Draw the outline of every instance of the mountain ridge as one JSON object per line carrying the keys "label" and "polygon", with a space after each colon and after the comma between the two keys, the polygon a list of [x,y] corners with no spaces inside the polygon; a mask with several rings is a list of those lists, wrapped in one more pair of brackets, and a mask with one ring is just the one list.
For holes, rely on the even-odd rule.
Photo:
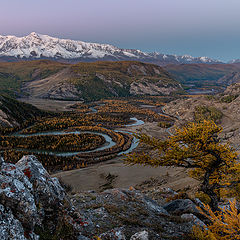
{"label": "mountain ridge", "polygon": [[34,61],[28,61],[9,63],[0,63],[0,93],[7,93],[13,97],[32,97],[48,99],[69,100],[85,100],[89,101],[112,97],[124,97],[140,95],[168,95],[175,92],[182,91],[182,87],[175,79],[171,77],[169,73],[161,67],[153,64],[134,61],[114,61],[116,62],[102,61],[87,63],[81,62],[77,64],[67,64],[45,60],[36,60]]}
{"label": "mountain ridge", "polygon": [[149,53],[134,49],[127,49],[119,48],[109,44],[90,43],[86,42],[67,39],[63,39],[52,37],[34,32],[33,32],[28,35],[23,37],[17,37],[12,35],[6,36],[0,36],[0,61],[16,61],[20,60],[49,59],[70,62],[74,63],[80,61],[88,62],[100,60],[116,61],[123,60],[127,61],[130,60],[135,60],[145,62],[154,63],[158,65],[177,64],[200,63],[212,64],[222,62],[206,57],[194,57],[187,55],[180,56],[160,53],[157,52]]}

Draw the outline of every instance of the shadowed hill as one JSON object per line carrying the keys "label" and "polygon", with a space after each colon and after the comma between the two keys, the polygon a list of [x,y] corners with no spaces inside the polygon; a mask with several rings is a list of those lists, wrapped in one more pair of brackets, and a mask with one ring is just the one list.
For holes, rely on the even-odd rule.
{"label": "shadowed hill", "polygon": [[28,121],[32,120],[39,116],[43,116],[45,113],[41,111],[35,107],[29,104],[23,103],[16,100],[8,97],[6,96],[0,95],[0,126],[4,127],[8,126],[12,127],[19,126],[25,123]]}

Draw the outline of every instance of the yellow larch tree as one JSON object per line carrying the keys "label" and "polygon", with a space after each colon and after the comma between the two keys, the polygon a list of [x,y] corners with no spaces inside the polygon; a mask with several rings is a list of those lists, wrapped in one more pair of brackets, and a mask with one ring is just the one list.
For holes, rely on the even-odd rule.
{"label": "yellow larch tree", "polygon": [[163,141],[144,134],[137,135],[141,143],[150,147],[156,153],[153,155],[145,152],[137,153],[133,153],[127,156],[125,160],[127,164],[135,164],[150,165],[154,167],[161,166],[172,166],[181,167],[189,169],[189,175],[201,182],[200,191],[208,195],[211,200],[210,202],[210,206],[213,211],[218,210],[218,203],[220,199],[220,195],[221,189],[226,189],[237,185],[240,181],[240,168],[237,162],[238,154],[227,144],[222,144],[219,139],[219,134],[222,130],[221,126],[217,126],[213,121],[205,121],[197,123],[191,123],[181,128],[176,128],[174,134]]}
{"label": "yellow larch tree", "polygon": [[221,211],[215,212],[213,212],[211,208],[207,205],[204,204],[204,205],[203,209],[200,209],[201,213],[207,218],[209,219],[211,223],[204,229],[198,226],[194,226],[193,229],[193,235],[195,239],[200,240],[240,240],[240,215],[238,210],[236,206],[236,200],[232,200],[234,201],[230,201],[230,206],[228,207],[222,208]]}

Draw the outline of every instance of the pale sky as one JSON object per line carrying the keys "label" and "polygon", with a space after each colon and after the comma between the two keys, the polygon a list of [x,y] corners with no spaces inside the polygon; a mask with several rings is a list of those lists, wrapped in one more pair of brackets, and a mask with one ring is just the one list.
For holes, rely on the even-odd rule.
{"label": "pale sky", "polygon": [[91,42],[107,43],[115,45],[122,48],[131,48],[138,49],[149,52],[156,51],[163,53],[175,54],[179,55],[188,54],[194,56],[207,56],[218,59],[227,61],[233,59],[240,58],[240,0],[38,0],[8,0],[1,2],[0,15],[0,35],[11,35],[24,36],[34,31],[39,33],[62,38],[67,38]]}

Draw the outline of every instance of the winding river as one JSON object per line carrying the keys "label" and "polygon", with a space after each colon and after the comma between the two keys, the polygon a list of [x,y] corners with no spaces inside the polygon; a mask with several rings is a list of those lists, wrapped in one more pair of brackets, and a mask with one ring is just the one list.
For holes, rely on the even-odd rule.
{"label": "winding river", "polygon": [[[69,132],[61,131],[50,131],[48,132],[44,132],[29,134],[23,134],[17,133],[13,134],[13,136],[20,137],[39,136],[48,135],[58,135],[77,134],[90,133],[102,136],[105,138],[106,143],[103,145],[93,150],[86,151],[72,152],[61,152],[46,150],[39,150],[15,149],[18,151],[27,151],[32,153],[53,155],[63,157],[68,157],[75,156],[82,153],[87,153],[101,151],[112,147],[116,145],[116,144],[110,136],[106,134],[93,131],[73,131]],[[118,155],[126,154],[129,153],[137,147],[139,143],[138,138],[137,140],[134,136],[132,142],[132,143],[129,149],[119,152]],[[131,123],[133,124],[123,125],[126,127],[136,126],[143,125],[145,122],[134,117],[129,119],[135,122]],[[116,132],[120,132],[129,134],[133,134],[133,133],[129,131],[119,130],[113,130]],[[91,107],[92,113],[93,113],[97,112],[96,108]]]}
{"label": "winding river", "polygon": [[[77,134],[90,133],[95,134],[104,137],[106,142],[101,146],[100,146],[95,149],[87,151],[69,152],[62,152],[46,150],[38,150],[16,149],[18,151],[27,151],[32,153],[53,155],[63,157],[68,157],[75,156],[82,153],[88,153],[100,151],[110,148],[116,145],[116,144],[110,136],[106,134],[94,131],[79,131],[75,130],[77,131],[72,131],[68,132],[64,131],[54,131],[44,132],[29,134],[25,134],[17,133],[13,134],[13,136],[20,137],[39,136],[48,135],[56,135]],[[133,136],[133,139],[130,148],[124,151],[119,152],[118,155],[127,154],[131,152],[138,146],[139,142],[137,138]],[[139,126],[144,124],[144,121],[140,120],[135,117],[133,117],[129,119],[134,122],[130,124],[124,125],[124,127],[126,127]],[[133,133],[134,132],[124,130],[120,130],[118,129],[119,130],[114,130],[112,131],[126,133],[132,135]],[[90,107],[91,112],[87,114],[93,113],[97,113],[99,111],[93,107]],[[168,116],[171,116],[167,114],[166,114],[163,108],[161,106],[161,109],[162,113],[158,113]],[[172,135],[171,131],[171,127],[170,127],[166,129],[166,130],[169,135]],[[156,106],[147,105],[144,105],[144,107],[148,108],[152,108]],[[175,118],[180,118],[176,116]]]}

